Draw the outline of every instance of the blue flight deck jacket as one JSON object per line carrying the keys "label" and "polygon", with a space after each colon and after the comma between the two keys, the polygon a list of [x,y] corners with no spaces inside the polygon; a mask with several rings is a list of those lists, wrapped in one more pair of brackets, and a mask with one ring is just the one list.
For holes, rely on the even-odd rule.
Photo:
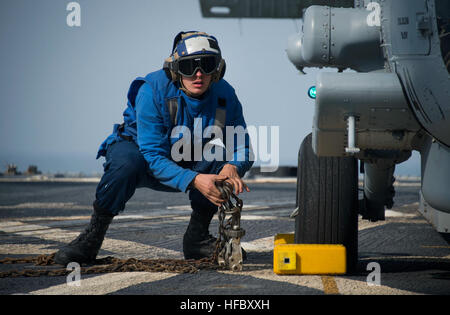
{"label": "blue flight deck jacket", "polygon": [[[148,164],[150,173],[162,184],[181,191],[186,192],[190,183],[199,172],[192,169],[198,161],[186,161],[174,162],[171,157],[171,151],[172,145],[181,138],[171,138],[171,134],[174,127],[166,104],[169,99],[177,98],[178,108],[175,125],[189,127],[190,133],[194,138],[194,120],[199,122],[201,117],[202,131],[209,126],[214,126],[216,108],[222,105],[225,98],[226,117],[225,126],[241,126],[246,130],[246,125],[242,111],[242,107],[232,87],[223,79],[211,84],[207,92],[199,99],[188,97],[179,87],[179,82],[174,83],[170,80],[163,69],[149,74],[144,78],[138,78],[132,82],[128,94],[128,105],[123,114],[124,118],[124,127],[121,134],[130,137],[138,146]],[[250,143],[248,134],[245,134],[245,143],[238,142],[235,135],[233,159],[227,162],[236,166],[241,177],[249,170],[253,163],[250,159]],[[113,132],[100,146],[97,157],[105,156],[107,147],[118,141],[126,141],[119,136],[119,125],[115,124]],[[223,143],[226,144],[226,131],[223,130]],[[203,144],[211,139],[203,139]]]}

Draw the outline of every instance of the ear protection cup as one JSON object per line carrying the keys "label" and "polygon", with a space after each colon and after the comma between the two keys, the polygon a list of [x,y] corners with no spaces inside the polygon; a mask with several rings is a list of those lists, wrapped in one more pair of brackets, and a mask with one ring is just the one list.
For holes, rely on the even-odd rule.
{"label": "ear protection cup", "polygon": [[176,72],[173,69],[173,64],[172,57],[171,59],[170,57],[166,59],[163,65],[163,68],[168,79],[172,80],[174,82],[180,79],[180,75]]}
{"label": "ear protection cup", "polygon": [[172,76],[171,72],[169,68],[169,63],[166,59],[163,64],[163,69],[168,79],[172,80]]}
{"label": "ear protection cup", "polygon": [[223,78],[225,74],[226,70],[226,64],[224,59],[221,59],[218,69],[213,79],[214,79],[215,83],[216,82]]}

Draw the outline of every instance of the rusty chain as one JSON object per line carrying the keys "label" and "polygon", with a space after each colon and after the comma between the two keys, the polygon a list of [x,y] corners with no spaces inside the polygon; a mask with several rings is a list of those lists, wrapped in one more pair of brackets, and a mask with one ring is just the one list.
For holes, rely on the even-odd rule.
{"label": "rusty chain", "polygon": [[[197,260],[167,259],[137,259],[133,258],[125,259],[120,259],[109,256],[101,259],[96,259],[92,266],[88,266],[80,267],[80,274],[93,274],[115,272],[161,272],[184,273],[195,273],[202,269],[213,270],[221,268],[209,258],[204,258]],[[35,269],[13,270],[0,272],[0,278],[11,277],[28,277],[51,276],[63,276],[68,274],[67,268],[59,268],[57,269]],[[1,264],[10,264],[33,263],[37,266],[51,266],[56,264],[53,260],[54,254],[42,255],[34,257],[17,258],[6,258],[0,261]]]}
{"label": "rusty chain", "polygon": [[[233,192],[233,186],[227,182],[221,182],[217,187],[226,201],[220,206],[218,215],[219,221],[219,234],[220,250],[218,254],[217,261],[220,266],[224,266],[233,271],[241,271],[243,267],[243,254],[239,239],[245,235],[245,230],[240,227],[241,214],[243,203]],[[235,204],[231,201],[232,197],[235,201]],[[230,217],[225,221],[227,215]]]}
{"label": "rusty chain", "polygon": [[[172,259],[138,259],[134,258],[124,259],[120,259],[110,256],[104,258],[96,259],[92,265],[84,266],[80,267],[80,274],[94,274],[114,272],[161,272],[184,273],[195,273],[201,270],[211,270],[226,269],[227,265],[218,263],[219,258],[229,237],[226,236],[226,231],[230,229],[230,221],[225,222],[225,216],[231,212],[236,215],[238,211],[240,219],[240,211],[242,208],[242,201],[233,194],[233,187],[228,182],[219,182],[215,184],[223,195],[226,201],[219,209],[218,215],[219,219],[219,236],[217,240],[215,250],[211,257],[194,260]],[[12,270],[0,272],[0,278],[13,277],[64,276],[68,274],[69,270],[65,268],[50,268],[46,269],[34,269]],[[0,260],[0,264],[23,264],[32,263],[36,266],[52,266],[57,265],[54,261],[55,252],[54,254],[17,258],[12,258],[8,257]],[[231,196],[236,199],[236,206],[234,206],[230,200]]]}

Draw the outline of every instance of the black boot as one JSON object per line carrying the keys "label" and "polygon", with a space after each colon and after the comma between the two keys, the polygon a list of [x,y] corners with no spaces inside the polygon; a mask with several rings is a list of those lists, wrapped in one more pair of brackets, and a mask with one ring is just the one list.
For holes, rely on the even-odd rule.
{"label": "black boot", "polygon": [[91,218],[91,220],[87,228],[73,241],[59,250],[55,255],[54,260],[57,264],[66,265],[71,262],[84,263],[89,263],[94,261],[102,244],[107,230],[114,216],[105,210],[98,208],[94,202],[94,212]]}
{"label": "black boot", "polygon": [[207,257],[211,257],[215,250],[217,239],[210,234],[209,233],[209,225],[217,208],[209,210],[199,210],[193,203],[193,209],[188,227],[183,238],[183,250],[185,259],[199,259]]}

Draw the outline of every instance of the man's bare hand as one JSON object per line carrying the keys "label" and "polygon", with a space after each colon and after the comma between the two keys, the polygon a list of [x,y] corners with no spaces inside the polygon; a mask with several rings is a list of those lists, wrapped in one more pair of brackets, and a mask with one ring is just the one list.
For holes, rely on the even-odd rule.
{"label": "man's bare hand", "polygon": [[198,174],[193,181],[193,186],[197,189],[210,201],[214,204],[218,206],[225,202],[220,192],[216,187],[215,182],[223,181],[227,179],[227,176],[219,174],[220,175],[210,174]]}
{"label": "man's bare hand", "polygon": [[228,178],[226,181],[233,185],[235,192],[236,195],[243,192],[245,188],[246,192],[250,192],[250,190],[240,177],[237,171],[237,167],[231,164],[225,164],[225,165],[222,169],[219,175],[223,175],[227,177]]}

